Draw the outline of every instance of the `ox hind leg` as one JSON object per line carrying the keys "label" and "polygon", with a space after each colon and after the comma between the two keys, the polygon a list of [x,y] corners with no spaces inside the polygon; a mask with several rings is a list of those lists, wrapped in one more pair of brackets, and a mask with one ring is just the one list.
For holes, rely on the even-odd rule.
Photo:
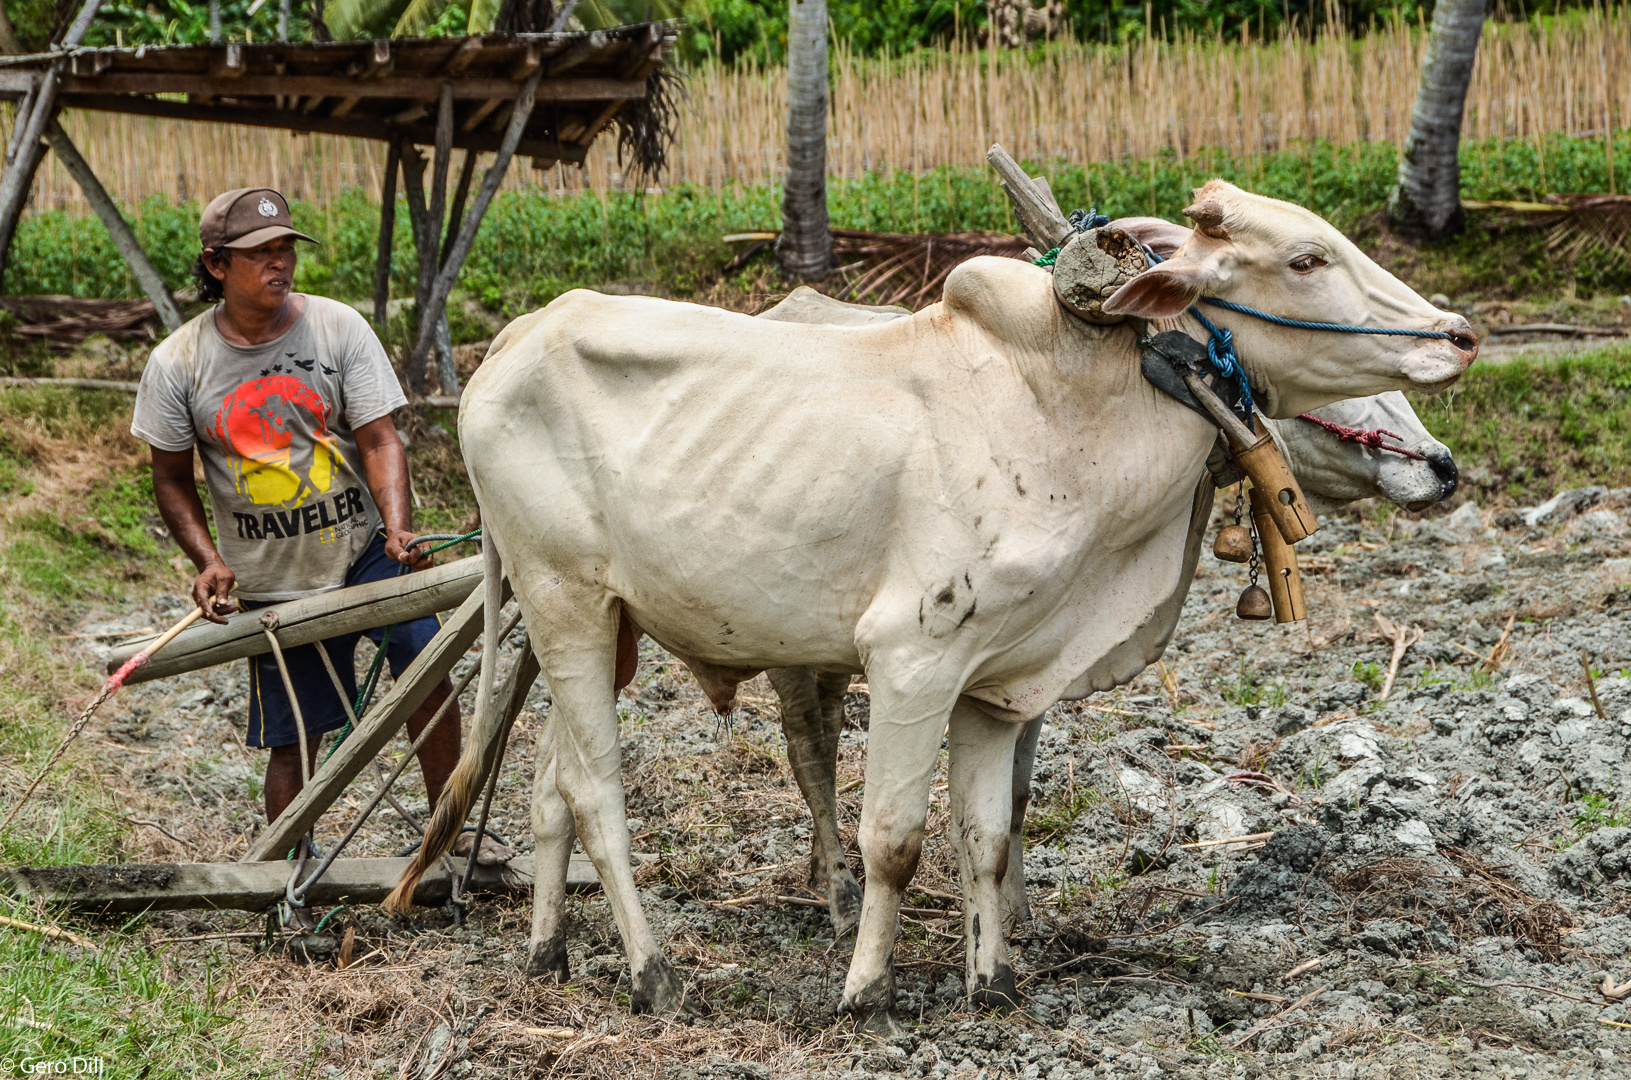
{"label": "ox hind leg", "polygon": [[1031,918],[1023,863],[1024,821],[1031,795],[1031,780],[1043,718],[1038,717],[1022,727],[1015,749],[1012,776],[1012,805],[1008,844],[1008,862],[1002,888],[1006,903],[1005,931],[1010,932]]}
{"label": "ox hind leg", "polygon": [[552,709],[537,737],[532,819],[536,842],[534,862],[534,910],[525,970],[529,976],[550,978],[563,983],[569,980],[565,930],[565,903],[568,868],[576,831],[571,812],[558,786],[554,723],[555,713]]}
{"label": "ox hind leg", "polygon": [[954,708],[950,718],[948,780],[953,840],[959,862],[967,946],[966,983],[971,1002],[979,1007],[1009,1009],[1018,1005],[1018,995],[1003,932],[1004,908],[1003,882],[1010,865],[1010,821],[1013,799],[1012,770],[1003,767],[1013,763],[1020,725],[993,718],[965,697]]}
{"label": "ox hind leg", "polygon": [[634,882],[620,762],[619,722],[615,706],[620,607],[615,599],[587,589],[570,591],[553,581],[547,595],[547,619],[528,603],[524,609],[553,698],[539,763],[544,802],[534,823],[541,824],[537,890],[541,908],[535,912],[535,946],[528,959],[557,974],[564,966],[564,942],[559,966],[550,951],[561,936],[559,903],[564,903],[565,872],[571,844],[571,829],[550,792],[551,784],[570,811],[570,821],[594,865],[626,949],[631,971],[631,1006],[636,1013],[676,1014],[683,1004],[683,983],[661,951],[640,904]]}
{"label": "ox hind leg", "polygon": [[836,766],[839,740],[843,724],[843,698],[851,679],[847,673],[817,675],[808,668],[770,669],[767,674],[778,695],[790,766],[813,818],[809,886],[827,895],[830,915],[835,931],[841,935],[856,925],[861,911],[861,889],[845,858],[838,823],[836,792]]}

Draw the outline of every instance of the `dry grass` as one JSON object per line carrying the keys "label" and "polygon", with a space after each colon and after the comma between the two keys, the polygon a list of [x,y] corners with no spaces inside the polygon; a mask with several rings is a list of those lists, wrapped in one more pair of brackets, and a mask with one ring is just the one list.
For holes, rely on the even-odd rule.
{"label": "dry grass", "polygon": [[[992,141],[1002,142],[1018,159],[1092,161],[1173,152],[1182,157],[1207,146],[1250,157],[1299,139],[1404,142],[1426,39],[1419,27],[1395,23],[1363,38],[1285,36],[1264,43],[1195,39],[1138,41],[1121,48],[1059,41],[1040,51],[985,52],[968,43],[893,60],[864,59],[836,49],[828,162],[831,174],[853,178],[869,171],[979,165]],[[268,183],[295,197],[323,202],[351,186],[379,191],[385,149],[378,142],[101,114],[67,113],[64,122],[97,172],[127,205],[152,196],[181,200],[236,186]],[[1549,132],[1608,135],[1631,124],[1631,13],[1623,4],[1530,23],[1491,23],[1486,30],[1467,102],[1464,135],[1534,140]],[[783,172],[785,70],[707,65],[692,72],[667,182],[773,183]],[[519,163],[505,181],[511,189],[600,190],[624,186],[614,139],[598,140],[583,170],[558,167],[541,174]],[[83,207],[80,193],[58,163],[50,159],[37,185],[34,207]]]}

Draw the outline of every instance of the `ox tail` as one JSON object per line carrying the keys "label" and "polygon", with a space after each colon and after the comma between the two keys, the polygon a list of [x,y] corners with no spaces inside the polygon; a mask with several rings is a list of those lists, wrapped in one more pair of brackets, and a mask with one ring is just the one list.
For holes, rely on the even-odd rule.
{"label": "ox tail", "polygon": [[503,565],[491,527],[486,529],[483,547],[484,569],[484,636],[476,708],[469,739],[427,825],[420,848],[382,907],[391,914],[406,914],[412,907],[412,897],[421,879],[431,866],[451,849],[471,809],[482,781],[484,749],[493,741],[504,710],[495,707],[494,696],[503,600]]}

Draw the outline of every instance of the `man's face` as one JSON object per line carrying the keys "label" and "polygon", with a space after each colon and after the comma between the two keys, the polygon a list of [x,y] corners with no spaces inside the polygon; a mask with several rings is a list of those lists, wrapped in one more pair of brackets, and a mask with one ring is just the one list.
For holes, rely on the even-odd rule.
{"label": "man's face", "polygon": [[280,307],[289,295],[298,257],[293,238],[283,237],[254,248],[233,250],[229,262],[213,257],[208,264],[209,272],[222,282],[224,296],[227,301],[270,310]]}

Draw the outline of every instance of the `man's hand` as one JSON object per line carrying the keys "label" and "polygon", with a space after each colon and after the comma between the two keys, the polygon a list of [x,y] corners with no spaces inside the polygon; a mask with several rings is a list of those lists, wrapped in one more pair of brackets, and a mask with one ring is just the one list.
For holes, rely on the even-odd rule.
{"label": "man's hand", "polygon": [[424,553],[430,544],[421,545],[410,552],[407,547],[417,534],[412,530],[398,529],[389,532],[385,547],[387,557],[414,570],[426,569],[433,565],[431,558]]}
{"label": "man's hand", "polygon": [[207,564],[195,580],[192,593],[194,601],[203,611],[204,619],[219,624],[226,624],[225,615],[233,613],[238,605],[228,597],[235,584],[235,573],[223,563],[216,561]]}

